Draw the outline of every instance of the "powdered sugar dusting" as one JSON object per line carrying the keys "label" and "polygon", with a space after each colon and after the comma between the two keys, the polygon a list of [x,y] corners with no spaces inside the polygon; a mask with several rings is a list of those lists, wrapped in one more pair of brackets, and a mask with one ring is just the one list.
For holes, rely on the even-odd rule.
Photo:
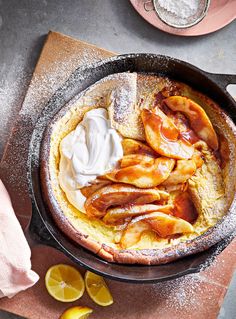
{"label": "powdered sugar dusting", "polygon": [[74,70],[76,66],[82,65],[86,65],[92,61],[100,60],[101,57],[98,51],[94,49],[86,49],[83,51],[83,55],[77,56],[79,55],[72,56],[70,60],[64,60],[63,63],[59,61],[54,62],[50,65],[50,69],[42,69],[39,74],[34,75],[33,79],[21,110],[20,114],[24,115],[29,116],[34,119],[36,115],[40,113],[52,94],[55,93],[58,88],[62,86],[69,77]]}
{"label": "powdered sugar dusting", "polygon": [[[1,113],[0,122],[0,131],[1,141],[4,143],[0,145],[0,158],[3,149],[1,148],[6,141],[9,135],[9,125],[13,120],[17,113],[23,100],[26,88],[28,84],[29,80],[29,76],[22,67],[21,62],[17,60],[16,66],[13,65],[14,69],[8,69],[8,74],[5,78],[1,77],[0,80],[0,115]],[[4,63],[2,67],[2,71],[4,74],[4,69],[7,67]]]}
{"label": "powdered sugar dusting", "polygon": [[188,18],[195,14],[197,12],[200,2],[199,0],[158,0],[160,6],[169,12],[173,13],[174,14],[178,17],[184,19]]}
{"label": "powdered sugar dusting", "polygon": [[[119,317],[146,318],[158,318],[162,319],[177,318],[183,318],[187,319],[198,318],[207,318],[207,314],[212,314],[218,310],[218,304],[216,307],[216,300],[219,302],[221,296],[224,288],[208,282],[209,281],[198,274],[192,274],[184,277],[166,282],[148,285],[142,285],[118,284],[110,281],[109,285],[117,305],[117,308],[113,310],[110,316],[116,318],[115,310],[119,309]],[[124,304],[124,297],[125,299],[125,307]]]}
{"label": "powdered sugar dusting", "polygon": [[[202,280],[199,274],[192,274],[194,275],[189,275],[183,278],[181,278],[165,283],[165,285],[162,284],[162,291],[164,298],[164,303],[167,309],[172,308],[178,311],[182,309],[190,306],[193,310],[199,308],[198,300],[194,297],[197,288],[201,292],[200,285]],[[156,288],[154,285],[154,291]]]}
{"label": "powdered sugar dusting", "polygon": [[[26,173],[27,169],[25,159],[27,158],[28,146],[32,131],[34,125],[40,112],[44,106],[43,102],[47,101],[50,96],[60,85],[54,78],[53,80],[53,72],[49,75],[41,75],[34,78],[30,88],[37,88],[36,92],[28,94],[26,98],[26,103],[22,109],[19,120],[19,129],[15,136],[17,138],[11,141],[13,144],[11,157],[8,158],[8,162],[4,162],[6,169],[9,173],[11,179],[15,190],[18,188],[19,192],[18,196],[18,200],[22,202],[23,200],[21,194],[22,189],[27,192]],[[175,307],[182,307],[185,299],[188,304],[188,296],[191,296],[191,289],[186,291],[179,287],[178,294],[174,299],[177,306]],[[202,279],[199,281],[198,277],[194,276],[191,288],[192,287],[198,287]],[[152,288],[155,295],[156,289],[160,289],[165,292],[163,286],[156,285]],[[168,299],[165,302],[168,307],[172,307],[173,303],[169,297],[165,297]],[[165,294],[171,295],[171,291],[173,287],[173,282],[170,282],[169,289]],[[163,58],[163,67],[168,64],[171,59]],[[61,65],[55,64],[57,69],[54,73],[60,72]],[[46,116],[44,119],[45,123],[41,123],[42,127],[47,123],[48,119]],[[14,170],[11,169],[13,162],[16,166]],[[39,149],[35,149],[35,153],[38,153]],[[67,76],[67,70],[65,67],[66,78]],[[148,57],[152,60],[152,54]],[[58,98],[59,102],[61,98],[59,94]],[[38,165],[37,158],[36,156],[36,165]],[[42,78],[44,80],[42,85],[41,82]],[[61,77],[59,80],[64,81]],[[18,177],[22,175],[22,179]],[[180,287],[184,287],[184,285],[180,285]],[[98,62],[95,66],[100,64]],[[190,278],[186,276],[187,280]]]}
{"label": "powdered sugar dusting", "polygon": [[134,105],[134,104],[136,100],[136,86],[134,89],[122,87],[120,87],[113,91],[112,97],[114,100],[114,106],[115,110],[114,111],[114,118],[118,123],[122,123],[123,120],[129,116],[132,110],[133,109],[129,106]]}
{"label": "powdered sugar dusting", "polygon": [[171,26],[182,27],[186,27],[193,24],[197,21],[201,20],[205,13],[208,6],[207,0],[156,0],[155,3],[156,9],[159,16],[162,20]]}
{"label": "powdered sugar dusting", "polygon": [[[64,84],[76,67],[90,63],[101,59],[101,54],[94,47],[83,49],[80,55],[72,55],[70,59],[64,59],[63,61],[53,62],[45,69],[41,65],[37,70],[32,79],[21,109],[18,118],[15,123],[15,129],[8,145],[8,150],[1,164],[1,168],[7,178],[7,182],[10,190],[14,196],[16,204],[15,207],[19,208],[19,213],[26,214],[22,209],[24,203],[29,201],[28,194],[27,171],[27,161],[29,144],[34,126],[39,116],[47,102],[57,89]],[[23,99],[22,87],[22,83],[28,83],[28,74],[24,72],[22,68],[18,67],[15,71],[16,80],[13,86],[6,83],[0,91],[0,95],[1,115],[4,112],[9,112],[9,105],[19,105]],[[7,122],[1,123],[1,119],[6,119],[5,114],[0,120],[0,132],[3,137],[9,134],[6,129]]]}

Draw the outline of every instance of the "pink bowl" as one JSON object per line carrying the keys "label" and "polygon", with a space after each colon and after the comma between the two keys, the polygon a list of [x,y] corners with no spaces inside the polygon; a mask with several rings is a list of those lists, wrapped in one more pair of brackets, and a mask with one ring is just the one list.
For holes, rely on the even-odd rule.
{"label": "pink bowl", "polygon": [[201,22],[194,26],[190,28],[184,29],[176,29],[167,25],[160,20],[154,10],[150,11],[146,11],[144,7],[145,2],[146,4],[150,0],[129,0],[137,12],[148,22],[159,29],[165,32],[172,34],[183,36],[195,36],[207,34],[218,30],[222,28],[231,22],[236,18],[236,0],[212,0],[207,14],[205,18]]}

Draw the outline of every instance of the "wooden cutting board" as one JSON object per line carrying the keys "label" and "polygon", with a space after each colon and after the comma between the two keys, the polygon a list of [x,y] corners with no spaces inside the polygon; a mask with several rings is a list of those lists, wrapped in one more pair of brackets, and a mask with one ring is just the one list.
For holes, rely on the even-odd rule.
{"label": "wooden cutting board", "polygon": [[[73,305],[87,305],[95,310],[90,318],[105,318],[116,319],[124,317],[128,319],[151,319],[155,318],[162,319],[171,319],[175,318],[188,319],[216,319],[236,265],[236,241],[234,240],[220,255],[210,267],[200,274],[192,275],[168,282],[149,285],[138,285],[128,284],[107,280],[114,298],[114,305],[105,308],[95,305],[86,294]],[[16,214],[23,228],[25,227],[30,217],[31,211],[31,203],[28,195],[26,163],[29,143],[33,127],[37,118],[45,104],[52,95],[66,80],[77,67],[87,63],[96,61],[115,55],[113,53],[89,44],[55,32],[49,32],[37,64],[20,112],[8,141],[0,167],[0,175],[10,194]],[[47,294],[44,284],[44,277],[47,270],[52,264],[63,263],[73,264],[70,260],[61,253],[51,248],[43,246],[37,246],[32,249],[32,262],[33,268],[40,276],[39,282],[33,287],[24,292],[20,293],[11,299],[4,298],[0,300],[0,308],[31,319],[58,319],[63,310],[71,305],[58,302]]]}

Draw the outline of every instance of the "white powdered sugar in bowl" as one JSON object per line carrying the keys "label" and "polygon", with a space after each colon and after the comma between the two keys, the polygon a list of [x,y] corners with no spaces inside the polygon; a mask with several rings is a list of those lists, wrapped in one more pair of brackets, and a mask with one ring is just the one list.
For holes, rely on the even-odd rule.
{"label": "white powdered sugar in bowl", "polygon": [[182,28],[191,26],[201,21],[201,20],[206,14],[210,1],[206,0],[154,0],[154,5],[160,19],[164,22],[171,26]]}
{"label": "white powdered sugar in bowl", "polygon": [[158,0],[159,3],[161,7],[174,14],[178,17],[183,19],[187,19],[192,16],[196,14],[199,6],[200,2],[199,0]]}

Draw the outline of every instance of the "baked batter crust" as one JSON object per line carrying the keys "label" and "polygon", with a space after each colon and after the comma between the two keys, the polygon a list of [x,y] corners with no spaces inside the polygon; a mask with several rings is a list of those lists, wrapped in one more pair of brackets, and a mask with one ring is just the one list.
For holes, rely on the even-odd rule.
{"label": "baked batter crust", "polygon": [[[110,262],[127,263],[136,263],[148,265],[166,263],[188,255],[203,251],[222,239],[218,225],[223,217],[228,211],[235,195],[235,178],[230,178],[236,175],[236,147],[235,143],[236,129],[229,117],[223,112],[217,104],[207,97],[184,84],[166,78],[150,75],[131,73],[124,73],[110,76],[97,83],[72,100],[60,110],[48,127],[45,133],[41,151],[41,183],[44,199],[58,227],[70,238],[77,243]],[[149,108],[153,103],[153,99],[158,99],[159,92],[164,90],[170,95],[178,95],[187,96],[202,106],[208,115],[217,133],[220,144],[219,150],[222,154],[222,163],[221,168],[217,163],[215,154],[206,149],[204,164],[188,182],[191,195],[199,214],[198,218],[194,226],[195,232],[189,235],[183,235],[178,238],[169,240],[164,238],[156,240],[151,233],[143,236],[138,244],[129,249],[122,250],[116,242],[116,238],[119,234],[113,226],[109,226],[100,220],[90,218],[77,210],[68,201],[58,182],[58,174],[60,157],[59,146],[62,139],[77,126],[86,112],[94,108],[102,107],[107,108],[114,127],[125,137],[140,140],[145,140],[143,124],[140,118],[140,113],[143,108]],[[113,96],[114,86],[123,88],[115,94],[127,94],[130,89],[129,102],[125,104],[126,110],[117,110],[118,104],[114,104]],[[134,84],[137,80],[137,91],[135,92]]]}

